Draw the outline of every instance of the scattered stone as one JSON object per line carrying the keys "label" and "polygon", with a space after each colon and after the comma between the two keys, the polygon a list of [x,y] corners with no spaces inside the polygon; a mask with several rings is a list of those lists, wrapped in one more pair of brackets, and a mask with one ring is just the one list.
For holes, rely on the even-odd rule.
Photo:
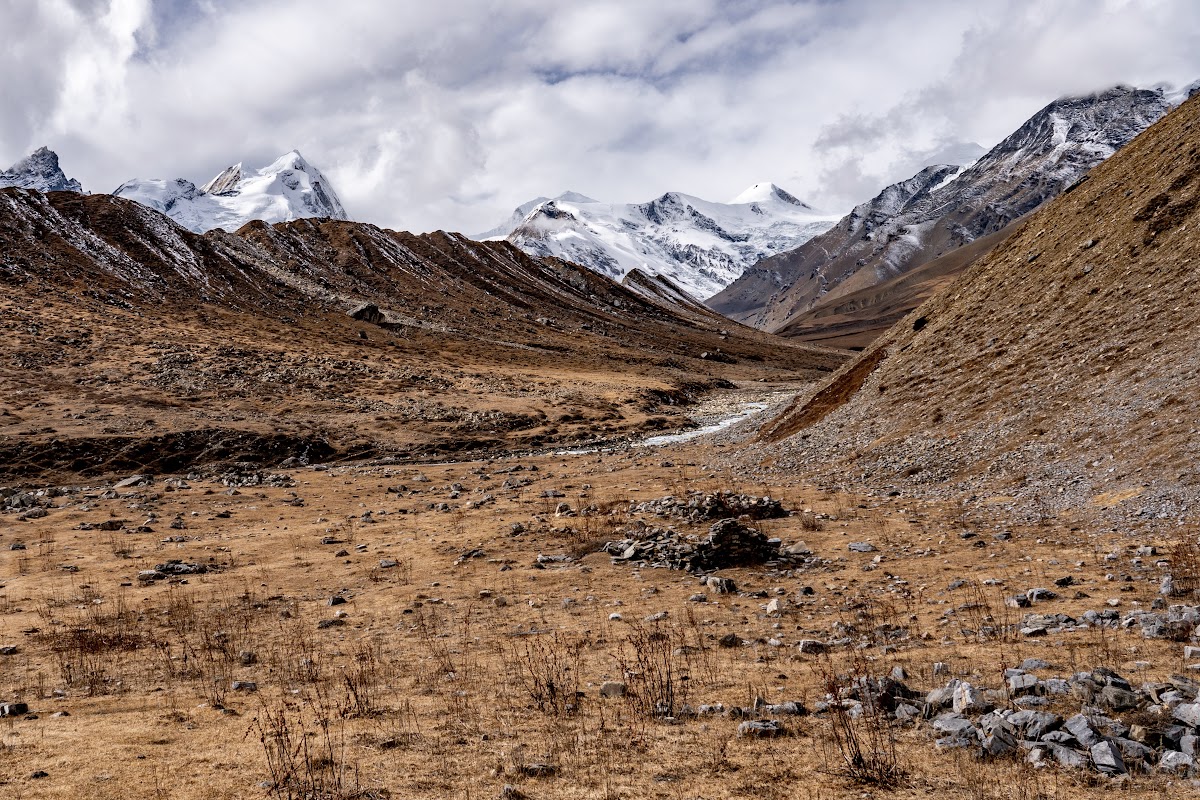
{"label": "scattered stone", "polygon": [[27,704],[23,702],[12,702],[0,704],[0,717],[14,717],[23,716],[29,713],[29,708]]}
{"label": "scattered stone", "polygon": [[606,698],[616,698],[625,696],[627,692],[627,687],[625,683],[614,681],[606,681],[601,684],[599,691],[600,696]]}
{"label": "scattered stone", "polygon": [[557,768],[551,764],[536,762],[525,764],[521,767],[521,773],[527,777],[540,778],[553,777],[557,772]]}
{"label": "scattered stone", "polygon": [[848,549],[853,552],[864,553],[875,552],[876,548],[868,542],[852,542],[848,545]]}
{"label": "scattered stone", "polygon": [[781,724],[776,720],[748,720],[739,724],[737,731],[737,736],[743,738],[769,738],[781,735],[783,731]]}
{"label": "scattered stone", "polygon": [[1126,768],[1119,748],[1112,741],[1104,740],[1092,745],[1090,749],[1091,757],[1094,764],[1099,771],[1108,775],[1116,775],[1125,774]]}

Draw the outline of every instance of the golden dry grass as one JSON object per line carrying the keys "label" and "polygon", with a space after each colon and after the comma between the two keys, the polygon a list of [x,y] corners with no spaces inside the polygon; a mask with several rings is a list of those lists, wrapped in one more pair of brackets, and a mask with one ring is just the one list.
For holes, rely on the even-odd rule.
{"label": "golden dry grass", "polygon": [[[848,667],[845,650],[830,659],[801,655],[792,646],[801,638],[828,638],[836,628],[872,644],[860,652],[880,675],[901,664],[915,687],[932,688],[936,660],[976,683],[999,687],[1001,669],[1033,654],[1054,663],[1060,673],[1148,660],[1130,679],[1160,678],[1182,667],[1176,646],[1125,633],[1082,633],[1051,641],[979,633],[1016,615],[1000,597],[1072,573],[1092,598],[1051,603],[1052,610],[1080,611],[1104,602],[1103,552],[1129,544],[1049,526],[1016,530],[1010,542],[963,540],[957,509],[894,499],[883,503],[798,485],[747,486],[715,467],[717,453],[699,448],[671,452],[672,468],[654,451],[415,467],[366,466],[297,471],[293,488],[245,487],[235,494],[206,478],[169,492],[162,481],[105,500],[92,490],[85,501],[24,524],[4,516],[0,543],[0,644],[17,644],[19,654],[0,658],[3,698],[28,702],[38,718],[2,720],[0,778],[14,797],[248,798],[270,796],[270,755],[286,733],[294,750],[307,743],[296,773],[346,797],[495,797],[507,783],[533,798],[843,797],[884,794],[847,780],[823,717],[784,718],[789,736],[768,740],[738,739],[736,719],[710,715],[668,723],[644,712],[657,669],[671,669],[676,703],[737,705],[821,698],[824,676]],[[783,579],[752,568],[723,571],[744,591],[766,590],[766,598],[710,594],[702,604],[688,599],[702,590],[687,573],[613,565],[603,553],[535,568],[537,557],[563,554],[609,536],[628,519],[628,502],[696,488],[768,492],[814,514],[761,523],[768,534],[805,542],[829,564]],[[1091,797],[1112,787],[1093,777],[935,753],[927,732],[898,729],[895,742],[907,779],[889,794],[904,798],[936,793],[1001,800]],[[210,573],[141,586],[136,573],[172,558],[215,565]],[[153,534],[74,530],[79,523],[125,518],[137,526],[153,510]],[[1161,796],[1163,781],[1141,776],[1120,787],[1121,796]],[[597,689],[605,680],[625,680],[635,696],[602,700]],[[1119,596],[1126,605],[1150,602],[1155,587],[1145,580]],[[1004,587],[945,588],[953,578],[1005,580]],[[790,603],[780,618],[763,610],[778,587]],[[848,541],[875,542],[883,559],[847,551]],[[732,631],[750,644],[732,649],[716,647],[716,639]],[[522,769],[550,763],[556,775],[530,778]],[[318,630],[317,623],[345,611],[345,625]],[[554,516],[559,502],[596,514]],[[241,679],[258,683],[254,694],[229,689]],[[533,480],[517,490],[501,488],[512,477]],[[646,637],[661,633],[669,647],[648,647]],[[641,620],[663,610],[669,615],[656,625]],[[540,469],[501,473],[518,464]],[[167,528],[179,514],[187,528]],[[335,593],[349,602],[330,608]]]}

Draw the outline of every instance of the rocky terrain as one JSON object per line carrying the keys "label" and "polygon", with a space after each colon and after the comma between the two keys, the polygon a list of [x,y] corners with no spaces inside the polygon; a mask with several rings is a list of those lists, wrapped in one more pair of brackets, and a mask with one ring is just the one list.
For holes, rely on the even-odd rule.
{"label": "rocky terrain", "polygon": [[[1180,797],[1200,788],[1200,545],[1191,515],[1197,504],[1196,286],[1200,100],[1190,100],[1060,195],[957,263],[928,261],[922,277],[845,294],[843,340],[866,348],[856,357],[759,332],[714,314],[668,277],[632,269],[620,283],[574,263],[449,233],[416,235],[317,217],[196,234],[155,209],[115,196],[0,188],[0,772],[0,789],[12,797],[345,800],[418,797],[625,798],[965,797],[988,800]],[[888,201],[919,207],[951,173],[935,171]],[[871,302],[898,318],[909,301],[922,305],[868,345]],[[216,196],[241,184],[236,169],[203,190]]]}
{"label": "rocky terrain", "polygon": [[[1049,104],[968,168],[946,165],[927,167],[910,179],[885,188],[877,197],[857,207],[827,232],[796,249],[760,261],[708,303],[731,318],[768,330],[821,340],[838,320],[822,320],[822,311],[853,303],[854,311],[873,305],[872,296],[884,284],[948,253],[992,235],[990,245],[999,240],[993,235],[1060,193],[1166,113],[1176,99],[1160,90],[1117,87],[1093,95],[1061,98]],[[858,316],[881,321],[872,328],[877,336],[897,312],[883,304]],[[904,297],[903,310],[909,310],[935,287],[921,287]],[[953,263],[952,271],[961,271],[971,259],[963,259]],[[899,293],[884,293],[882,297],[895,301]],[[909,284],[925,282],[910,277]]]}

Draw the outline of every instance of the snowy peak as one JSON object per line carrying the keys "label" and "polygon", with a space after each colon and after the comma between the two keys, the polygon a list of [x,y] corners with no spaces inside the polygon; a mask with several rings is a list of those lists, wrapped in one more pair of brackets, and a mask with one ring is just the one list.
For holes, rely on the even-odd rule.
{"label": "snowy peak", "polygon": [[261,169],[249,173],[240,162],[228,167],[199,189],[188,180],[135,179],[124,184],[112,193],[134,200],[169,215],[180,224],[196,232],[220,228],[232,231],[253,220],[261,220],[268,223],[283,222],[304,218],[349,219],[330,182],[296,150],[292,150]]}
{"label": "snowy peak", "polygon": [[8,170],[0,171],[0,188],[14,186],[19,188],[32,189],[43,192],[56,191],[65,191],[82,192],[82,187],[78,181],[67,177],[61,168],[57,154],[44,145],[11,166]]}
{"label": "snowy peak", "polygon": [[760,203],[758,204],[781,203],[811,210],[810,206],[776,185],[772,183],[759,183],[753,185],[730,201],[731,205]]}
{"label": "snowy peak", "polygon": [[649,276],[667,278],[687,294],[706,298],[725,287],[758,259],[798,246],[834,223],[834,218],[822,214],[772,184],[760,184],[749,200],[728,204],[712,202],[678,192],[668,192],[648,202],[635,204],[607,204],[571,191],[552,199],[541,198],[519,206],[508,221],[475,238],[505,238],[533,256],[553,256],[574,262],[617,280],[636,270]]}

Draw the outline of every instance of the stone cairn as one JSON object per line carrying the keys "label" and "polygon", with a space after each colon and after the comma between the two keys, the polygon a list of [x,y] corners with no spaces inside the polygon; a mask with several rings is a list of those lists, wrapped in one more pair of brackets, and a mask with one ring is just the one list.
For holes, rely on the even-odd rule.
{"label": "stone cairn", "polygon": [[650,526],[638,520],[625,528],[626,538],[608,542],[603,549],[617,562],[705,573],[731,567],[758,565],[777,565],[788,559],[781,551],[781,540],[768,537],[750,523],[756,520],[782,517],[787,515],[780,502],[771,498],[721,492],[712,493],[690,492],[683,498],[667,497],[631,505],[630,512],[674,519],[697,525],[714,520],[705,535],[682,533],[670,527]]}

